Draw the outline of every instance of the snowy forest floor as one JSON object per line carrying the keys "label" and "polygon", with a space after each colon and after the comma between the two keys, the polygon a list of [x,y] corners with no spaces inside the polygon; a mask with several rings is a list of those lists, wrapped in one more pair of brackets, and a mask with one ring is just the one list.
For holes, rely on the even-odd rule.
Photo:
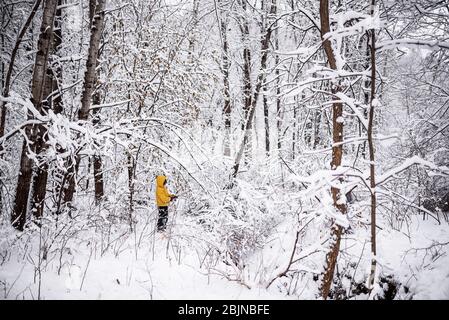
{"label": "snowy forest floor", "polygon": [[[284,221],[274,228],[261,247],[253,251],[245,266],[240,268],[223,263],[219,255],[215,255],[207,243],[207,236],[194,227],[179,212],[172,215],[169,221],[170,225],[165,234],[155,233],[156,211],[140,210],[136,227],[131,234],[126,224],[113,228],[114,223],[108,225],[108,231],[94,223],[86,225],[84,219],[76,218],[49,223],[53,228],[39,228],[20,235],[7,226],[2,226],[0,268],[0,299],[255,299],[317,299],[318,283],[310,277],[322,256],[315,253],[313,245],[301,250],[299,242],[298,262],[293,264],[286,276],[275,278],[287,266],[295,240],[295,233],[292,229],[293,217],[286,216]],[[422,220],[422,216],[416,216],[399,232],[378,224],[383,229],[378,231],[378,275],[383,276],[391,275],[399,284],[394,299],[449,299],[449,257],[448,252],[449,234],[446,221],[441,224],[431,220]],[[358,230],[342,238],[341,255],[336,278],[344,282],[349,278],[362,280],[368,273],[369,259],[369,242],[359,239],[369,239],[368,231]],[[365,294],[347,296],[351,299],[367,299]],[[343,284],[342,288],[350,288],[350,284]],[[374,291],[382,291],[378,286]]]}

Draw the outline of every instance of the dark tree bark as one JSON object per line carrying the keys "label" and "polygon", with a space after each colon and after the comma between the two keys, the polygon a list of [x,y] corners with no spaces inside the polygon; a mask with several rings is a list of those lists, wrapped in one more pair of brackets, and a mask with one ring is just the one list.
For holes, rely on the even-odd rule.
{"label": "dark tree bark", "polygon": [[[376,259],[376,209],[377,203],[375,186],[376,188],[375,171],[375,150],[373,137],[374,115],[374,110],[375,106],[374,102],[376,98],[376,66],[375,43],[375,28],[369,31],[371,42],[370,47],[371,69],[371,79],[370,95],[371,97],[368,124],[368,131],[367,129],[370,163],[370,174],[371,208],[371,255],[372,253],[371,270],[368,285],[371,290],[374,284],[377,260]],[[371,15],[375,14],[374,13],[375,0],[371,0]]]}
{"label": "dark tree bark", "polygon": [[[8,97],[11,84],[11,79],[19,47],[25,34],[30,26],[37,11],[42,1],[43,0],[36,0],[27,19],[21,29],[17,37],[13,48],[11,52],[10,61],[8,68],[5,75],[5,71],[6,67],[3,58],[2,61],[2,82],[1,84],[2,94],[4,97]],[[0,137],[3,137],[5,132],[6,114],[6,104],[4,101],[0,101]],[[2,190],[0,186],[0,214],[2,211],[3,205]],[[1,34],[1,46],[4,47],[5,45],[5,37],[3,31]],[[0,144],[0,157],[2,157],[3,151],[3,144]],[[2,181],[0,181],[0,184],[3,185]]]}
{"label": "dark tree bark", "polygon": [[96,70],[98,57],[99,57],[100,42],[104,24],[104,18],[105,0],[90,0],[91,9],[94,3],[96,3],[95,9],[95,13],[92,18],[92,24],[90,41],[86,66],[87,66],[84,78],[84,86],[81,101],[81,107],[78,114],[78,120],[87,120],[89,115],[92,98],[96,83],[97,75]]}
{"label": "dark tree bark", "polygon": [[190,71],[190,66],[194,65],[193,64],[193,54],[195,47],[195,34],[198,23],[199,5],[199,0],[193,0],[192,17],[192,29],[190,34],[189,35],[189,40],[188,59],[188,63],[189,65],[187,69]]}
{"label": "dark tree bark", "polygon": [[[264,86],[263,101],[264,125],[265,123],[265,148],[266,156],[269,157],[270,149],[270,137],[269,116],[269,109],[267,93],[269,87],[265,84]],[[266,32],[267,23],[267,19],[266,14],[263,14],[261,21],[261,30],[262,32]],[[264,0],[262,0],[261,3],[262,12],[267,12],[266,9],[266,4]]]}
{"label": "dark tree bark", "polygon": [[[227,36],[227,18],[220,14],[220,31],[222,43],[222,63],[223,85],[224,104],[223,109],[223,114],[225,131],[224,144],[224,156],[231,156],[230,144],[231,122],[231,112],[232,108],[231,106],[230,83],[229,79],[230,69],[229,50],[229,46]],[[222,2],[219,0],[218,5]]]}
{"label": "dark tree bark", "polygon": [[[232,177],[235,179],[238,173],[241,161],[252,125],[251,126],[254,116],[256,107],[259,94],[266,77],[267,62],[269,45],[273,29],[273,24],[269,24],[265,35],[262,40],[261,44],[262,52],[261,58],[260,69],[258,76],[254,93],[251,101],[251,105],[248,116],[246,121],[245,128],[244,137],[242,141],[234,163]],[[270,8],[270,16],[273,17],[275,16],[277,11],[276,4],[276,0],[272,0]]]}
{"label": "dark tree bark", "polygon": [[[94,183],[95,195],[95,200],[97,205],[100,203],[104,196],[104,192],[103,169],[103,164],[102,159],[100,155],[95,155],[93,158]],[[93,118],[92,123],[93,121],[94,126],[100,122],[99,111],[101,109],[95,109],[93,112]],[[98,92],[94,94],[93,101],[94,104],[100,104],[100,98]]]}
{"label": "dark tree bark", "polygon": [[[62,112],[62,100],[61,95],[58,89],[58,79],[61,79],[62,73],[61,68],[51,65],[47,67],[43,96],[44,98],[42,110],[46,114],[49,109],[53,109],[55,114]],[[43,158],[42,163],[38,164],[36,172],[33,178],[32,201],[31,205],[33,214],[39,220],[43,215],[44,203],[46,195],[49,165]],[[62,42],[61,23],[61,10],[60,8],[56,10],[54,22],[54,31],[52,37],[52,50],[53,55],[57,55],[57,51]],[[38,135],[38,139],[36,142],[36,154],[41,154],[46,150],[47,134],[47,128],[43,125],[39,125],[37,129],[41,132]],[[57,5],[61,5],[61,0],[59,0]]]}
{"label": "dark tree bark", "polygon": [[[251,50],[249,47],[249,37],[250,35],[249,24],[247,16],[247,5],[246,0],[241,0],[240,3],[243,12],[245,13],[239,22],[239,26],[241,34],[241,38],[243,43],[243,94],[244,98],[243,109],[244,120],[242,123],[241,127],[244,132],[245,148],[244,153],[246,154],[245,158],[245,162],[250,158],[251,150],[252,149],[251,144],[252,121],[248,121],[248,119],[252,105],[253,93],[251,77],[251,73],[252,59]],[[249,124],[249,129],[246,129],[247,124]]]}
{"label": "dark tree bark", "polygon": [[297,102],[297,98],[295,96],[295,106],[293,110],[293,124],[292,143],[292,160],[295,160],[296,146],[297,141],[298,137],[297,132],[297,124],[298,118],[297,116],[298,112],[297,110],[298,106]]}
{"label": "dark tree bark", "polygon": [[133,230],[133,216],[134,208],[133,204],[134,194],[134,180],[135,166],[135,162],[131,152],[128,152],[127,155],[128,180],[129,194],[129,217],[128,215],[131,233]]}
{"label": "dark tree bark", "polygon": [[[266,94],[264,94],[263,97],[263,108],[264,114],[265,134],[265,149],[267,157],[269,157],[270,149],[270,136],[269,117],[269,113],[268,100]],[[264,92],[268,91],[265,85]]]}
{"label": "dark tree bark", "polygon": [[[280,85],[280,72],[279,67],[280,59],[278,54],[276,54],[275,57],[275,63],[276,67],[275,71],[276,83],[276,110],[277,118],[276,116],[277,129],[278,133],[277,136],[277,147],[279,151],[281,148],[281,136],[282,116],[281,103],[280,96],[281,92]],[[277,28],[276,27],[275,34],[275,50],[278,51],[279,49],[279,33]]]}
{"label": "dark tree bark", "polygon": [[[47,0],[45,2],[38,44],[38,51],[36,54],[32,80],[32,96],[31,100],[38,112],[42,112],[42,103],[48,60],[51,44],[53,29],[53,23],[56,11],[58,0]],[[33,161],[29,156],[29,152],[36,153],[36,148],[34,144],[30,145],[24,139],[20,163],[20,168],[11,220],[13,226],[17,229],[21,231],[23,230],[26,220],[28,201],[31,183]],[[25,133],[29,141],[37,141],[41,138],[42,131],[36,126],[25,128]],[[33,116],[29,111],[28,118],[32,120]]]}
{"label": "dark tree bark", "polygon": [[[17,37],[15,44],[11,53],[10,61],[6,75],[2,84],[2,93],[3,97],[8,97],[11,83],[11,79],[18,50],[23,38],[31,23],[42,1],[43,0],[36,0],[36,1],[27,19],[21,29]],[[0,110],[1,108],[0,117],[0,138],[4,135],[5,130],[6,112],[5,102],[0,100]],[[0,154],[4,146],[0,145]],[[2,46],[4,46],[4,40],[2,35]],[[2,70],[4,67],[2,65]]]}
{"label": "dark tree bark", "polygon": [[[342,227],[333,221],[331,229],[330,245],[330,249],[326,256],[326,266],[320,287],[320,291],[323,298],[327,300],[332,283],[336,264],[340,248],[340,244],[342,231]],[[336,170],[341,165],[343,153],[343,147],[341,143],[343,140],[343,121],[337,121],[343,114],[343,104],[334,102],[332,106],[333,141],[331,166],[332,170]],[[321,37],[323,41],[323,46],[331,69],[337,70],[336,59],[331,44],[330,40],[324,40],[324,35],[330,31],[329,12],[329,5],[328,0],[320,0]],[[332,187],[331,190],[334,207],[344,215],[347,210],[346,205],[339,202],[341,194],[338,188]],[[334,85],[331,90],[333,94],[340,92],[342,88],[338,85]]]}
{"label": "dark tree bark", "polygon": [[[94,185],[95,201],[97,205],[103,200],[104,193],[103,166],[102,159],[100,155],[95,155],[93,158]],[[99,76],[97,71],[95,75],[94,83],[96,83],[97,91],[93,94],[92,101],[94,105],[99,105],[101,100],[98,83]],[[92,122],[94,126],[100,123],[100,114],[101,109],[94,109]],[[95,11],[95,1],[90,1],[89,16],[91,21],[93,20]],[[98,57],[101,55],[99,50],[97,59],[96,68],[97,69],[99,64],[98,61]]]}
{"label": "dark tree bark", "polygon": [[[95,88],[96,80],[96,69],[99,52],[101,36],[104,24],[104,18],[105,0],[90,0],[90,13],[95,4],[95,14],[91,15],[92,19],[90,41],[89,43],[88,56],[86,64],[86,71],[84,77],[84,84],[81,101],[81,107],[78,113],[78,120],[88,121],[92,97]],[[79,167],[81,159],[79,155],[75,155],[74,163],[70,166],[67,179],[68,181],[68,185],[64,193],[64,203],[72,203],[73,198],[76,187],[76,177]]]}

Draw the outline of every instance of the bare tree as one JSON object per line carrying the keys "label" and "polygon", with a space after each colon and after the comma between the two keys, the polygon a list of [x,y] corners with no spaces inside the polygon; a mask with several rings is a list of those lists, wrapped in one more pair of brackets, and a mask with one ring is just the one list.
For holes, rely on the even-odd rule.
{"label": "bare tree", "polygon": [[[56,64],[52,65],[53,63],[52,59],[49,59],[49,63],[45,80],[43,97],[45,97],[42,109],[45,114],[51,109],[57,114],[62,112],[62,99],[58,83],[61,78],[61,67]],[[31,207],[34,216],[39,219],[43,215],[44,203],[46,195],[49,165],[44,157],[41,157],[36,169],[36,172],[33,178],[32,189],[32,202]],[[57,56],[59,48],[62,42],[61,23],[61,8],[59,7],[56,11],[54,22],[54,31],[52,35],[52,46],[51,51],[53,56]],[[48,138],[46,125],[38,125],[38,130],[41,131],[38,135],[38,140],[35,141],[36,147],[36,154],[41,155],[47,147],[46,145]],[[61,5],[61,0],[57,2]]]}
{"label": "bare tree", "polygon": [[[341,237],[342,231],[342,227],[334,221],[331,227],[330,247],[329,251],[326,255],[326,265],[320,289],[321,294],[324,299],[327,299],[332,284],[336,262],[339,254]],[[335,170],[341,165],[343,153],[343,146],[341,142],[343,141],[343,121],[340,120],[343,115],[343,104],[335,101],[332,105],[332,120],[333,130],[332,134],[333,138],[331,169]],[[336,60],[330,40],[324,37],[330,31],[329,10],[329,5],[328,0],[320,0],[321,37],[323,42],[323,46],[331,69],[337,70]],[[341,196],[340,189],[331,186],[331,190],[334,207],[344,215],[347,210],[346,205],[339,201]],[[340,85],[337,84],[332,87],[332,95],[342,91]]]}
{"label": "bare tree", "polygon": [[[11,79],[18,51],[23,38],[31,23],[40,5],[42,0],[36,0],[36,1],[27,19],[21,29],[18,35],[13,48],[11,54],[9,65],[4,80],[2,77],[2,94],[5,98],[9,96],[9,94],[11,83]],[[6,108],[5,106],[6,102],[2,100],[0,103],[1,112],[0,115],[0,138],[4,135],[5,130],[6,112]],[[2,48],[4,45],[4,36],[2,32]],[[2,63],[2,71],[4,68],[3,61]],[[4,148],[0,145],[0,151]]]}
{"label": "bare tree", "polygon": [[[248,11],[247,4],[246,0],[241,0],[240,3],[242,10],[242,16],[239,22],[240,31],[243,44],[243,97],[244,95],[243,113],[245,121],[242,122],[242,130],[244,130],[245,149],[244,152],[245,159],[249,159],[252,149],[251,143],[252,135],[251,136],[252,129],[252,121],[248,122],[245,122],[248,116],[251,111],[253,88],[251,77],[252,61],[252,57],[250,45],[250,32],[248,16],[249,17]],[[247,129],[246,126],[250,126]]]}
{"label": "bare tree", "polygon": [[[50,52],[53,30],[53,22],[55,17],[58,0],[47,0],[44,4],[43,14],[38,43],[38,50],[36,54],[32,80],[32,102],[38,112],[42,112],[42,104],[48,61],[48,57]],[[33,165],[33,161],[29,153],[35,153],[36,148],[33,144],[29,145],[27,141],[36,141],[42,138],[40,135],[44,133],[36,126],[28,126],[25,130],[26,138],[23,143],[20,164],[20,168],[16,191],[15,195],[14,206],[11,217],[11,221],[14,227],[22,232],[26,221],[28,201],[31,183]],[[29,110],[27,118],[34,119],[33,114]]]}
{"label": "bare tree", "polygon": [[[88,121],[92,98],[95,88],[97,72],[96,74],[97,61],[99,52],[101,36],[104,26],[105,4],[105,0],[90,0],[90,6],[91,10],[95,6],[95,12],[92,20],[87,62],[86,63],[86,71],[84,77],[84,85],[81,100],[81,107],[78,113],[78,119],[84,121]],[[64,196],[64,202],[68,203],[72,202],[74,193],[76,188],[76,177],[81,159],[80,155],[76,155],[74,163],[71,163],[70,170],[68,177],[68,186],[65,191]]]}
{"label": "bare tree", "polygon": [[[230,140],[231,126],[231,113],[232,109],[231,105],[230,82],[229,78],[230,74],[230,67],[231,65],[229,55],[229,46],[227,34],[228,22],[228,15],[223,13],[223,9],[218,7],[217,12],[217,16],[219,20],[222,52],[222,61],[221,70],[223,77],[223,93],[224,99],[223,112],[225,132],[224,143],[224,156],[231,156]],[[222,1],[221,0],[216,1],[219,7]]]}
{"label": "bare tree", "polygon": [[[375,29],[369,31],[371,43],[370,46],[371,70],[371,76],[370,97],[371,95],[367,132],[369,152],[370,164],[370,181],[371,203],[371,251],[372,255],[370,276],[368,283],[368,288],[372,288],[375,279],[376,265],[377,261],[376,252],[376,208],[377,202],[376,196],[375,163],[375,150],[373,138],[374,113],[376,94],[376,70]],[[375,0],[371,0],[371,17],[374,13]]]}
{"label": "bare tree", "polygon": [[[102,199],[104,195],[103,163],[101,155],[94,155],[93,158],[94,187],[95,200],[98,205]],[[99,64],[98,59],[101,54],[100,48],[98,52],[98,57],[96,63],[96,70],[94,81],[97,87],[92,96],[92,101],[94,105],[99,105],[101,100],[100,91],[98,85],[99,71]],[[92,122],[94,126],[100,123],[100,114],[101,109],[93,109],[92,116]],[[96,1],[90,1],[89,6],[89,18],[92,24],[94,18]]]}
{"label": "bare tree", "polygon": [[[5,64],[2,59],[2,80],[1,84],[2,92],[3,97],[8,97],[11,85],[11,81],[13,70],[14,70],[15,62],[20,45],[26,32],[30,26],[37,11],[41,3],[41,0],[36,0],[27,19],[23,25],[16,39],[13,49],[12,49],[9,63],[8,68],[5,75]],[[6,114],[6,103],[3,99],[0,103],[0,137],[3,137],[5,132]],[[5,35],[2,31],[1,36],[1,44],[4,49],[5,46]],[[0,213],[2,210],[2,193],[0,190]],[[2,157],[3,145],[4,144],[0,144],[0,157]],[[6,10],[2,10],[2,14],[6,15]],[[6,21],[6,18],[2,21]]]}
{"label": "bare tree", "polygon": [[253,96],[251,99],[251,103],[248,115],[246,119],[244,135],[237,154],[235,160],[233,168],[232,176],[234,179],[237,175],[239,170],[240,164],[246,145],[248,141],[249,133],[252,127],[252,123],[254,116],[258,98],[262,86],[265,81],[266,77],[267,61],[270,41],[274,26],[275,16],[277,12],[276,0],[272,0],[269,13],[269,21],[265,35],[263,35],[261,42],[261,57],[260,68]]}

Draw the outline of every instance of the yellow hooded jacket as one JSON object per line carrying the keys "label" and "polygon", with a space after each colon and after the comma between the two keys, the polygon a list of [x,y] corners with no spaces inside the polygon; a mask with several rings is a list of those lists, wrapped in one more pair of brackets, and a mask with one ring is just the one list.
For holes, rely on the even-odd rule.
{"label": "yellow hooded jacket", "polygon": [[166,180],[166,176],[160,175],[156,177],[157,186],[156,189],[156,202],[158,207],[166,207],[170,203],[172,195],[170,194],[164,184]]}

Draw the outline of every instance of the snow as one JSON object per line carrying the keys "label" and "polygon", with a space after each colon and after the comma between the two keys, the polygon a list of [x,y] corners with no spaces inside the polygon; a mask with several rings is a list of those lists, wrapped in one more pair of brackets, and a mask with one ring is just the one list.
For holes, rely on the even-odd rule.
{"label": "snow", "polygon": [[449,168],[442,166],[437,166],[433,163],[429,161],[423,159],[418,156],[414,156],[405,160],[404,160],[402,164],[386,172],[377,178],[376,179],[376,184],[379,185],[383,183],[397,174],[401,172],[414,165],[418,165],[425,166],[437,172],[441,172],[444,174],[449,174]]}
{"label": "snow", "polygon": [[[168,258],[166,250],[168,238],[162,238],[159,234],[155,237],[157,242],[154,248],[142,248],[136,258],[134,249],[126,249],[117,256],[113,253],[109,253],[89,259],[91,248],[86,247],[73,254],[72,261],[63,267],[59,276],[55,271],[54,265],[42,274],[41,299],[285,299],[282,295],[274,294],[257,287],[250,289],[235,282],[229,281],[219,274],[207,274],[207,270],[198,268],[198,261],[193,251],[180,264],[171,253]],[[0,279],[7,284],[8,294],[1,298],[6,299],[36,298],[37,285],[34,281],[34,266],[28,263],[12,261],[1,268]],[[131,247],[131,242],[123,245]],[[153,260],[153,253],[149,250],[154,250],[155,255]]]}
{"label": "snow", "polygon": [[[42,299],[243,299],[317,299],[318,284],[311,276],[320,272],[326,248],[326,238],[320,238],[318,227],[323,216],[316,216],[306,213],[285,216],[283,221],[274,228],[261,247],[246,256],[246,267],[241,271],[217,261],[211,264],[204,246],[206,239],[193,229],[188,220],[178,215],[171,217],[173,224],[164,235],[154,233],[154,212],[147,219],[152,218],[146,229],[142,220],[135,233],[117,238],[106,250],[97,234],[84,228],[66,243],[63,251],[49,251],[47,260],[41,263],[41,286],[39,294],[39,232],[27,239],[19,239],[16,232],[2,234],[0,246],[3,250],[13,245],[17,250],[9,252],[10,256],[1,266],[0,275],[2,299]],[[405,225],[399,230],[387,229],[385,220],[379,216],[379,229],[377,233],[377,275],[391,275],[409,289],[408,293],[401,291],[396,299],[449,299],[449,254],[449,245],[442,245],[430,250],[424,249],[438,243],[449,243],[449,231],[446,224],[439,225],[433,220],[422,221],[420,216],[413,216],[409,228]],[[360,268],[354,272],[356,282],[360,281],[369,274],[372,256],[368,249],[370,238],[369,228],[355,228],[356,233],[344,235],[341,244],[342,255],[339,261],[343,267],[346,260],[359,261]],[[339,220],[346,229],[349,225],[348,218],[330,211],[332,199],[322,199],[325,216],[329,215]],[[287,274],[298,273],[302,275],[294,287],[286,281],[287,277],[278,275],[287,270]],[[293,260],[291,258],[297,231],[299,238]],[[246,197],[258,196],[251,191]],[[365,299],[363,294],[352,299]],[[378,287],[375,292],[382,293]]]}
{"label": "snow", "polygon": [[[432,5],[404,7],[393,2],[387,15],[382,6],[370,7],[356,1],[329,7],[330,31],[323,37],[329,41],[337,64],[330,69],[320,31],[320,9],[317,1],[278,3],[275,16],[259,8],[260,2],[242,12],[241,4],[232,2],[208,3],[193,1],[200,6],[200,19],[187,0],[145,6],[145,1],[113,8],[105,24],[97,70],[96,99],[91,107],[98,119],[77,120],[84,81],[89,40],[89,13],[81,3],[63,5],[61,46],[52,49],[47,67],[53,68],[59,88],[45,98],[60,95],[64,111],[40,110],[30,101],[30,81],[38,36],[20,45],[9,88],[0,99],[6,110],[5,133],[0,139],[1,212],[0,217],[0,299],[320,299],[320,277],[327,266],[326,255],[338,239],[334,228],[342,232],[331,299],[379,299],[384,295],[390,278],[398,284],[396,299],[449,299],[449,243],[448,212],[443,212],[448,190],[447,105],[447,14]],[[48,164],[45,205],[40,228],[33,221],[29,211],[25,230],[20,232],[11,227],[17,176],[26,173],[26,156],[32,161],[34,174],[38,164]],[[157,210],[154,206],[154,175],[168,175],[169,189],[180,197],[170,205],[169,225],[165,234],[156,233]],[[17,9],[5,13],[10,23],[2,56],[8,67],[14,42],[26,15],[28,3],[15,2]],[[61,202],[69,165],[77,158],[76,193],[72,203]],[[251,89],[257,106],[250,117],[244,107],[245,57],[250,58]],[[370,95],[369,29],[376,33],[376,98]],[[95,196],[93,156],[101,156],[105,193],[100,202]],[[371,195],[377,196],[376,254],[371,251]],[[373,290],[368,294],[354,291],[355,286],[368,286],[373,261],[377,261]],[[273,28],[268,57],[261,50],[266,26],[271,20]],[[343,111],[336,120],[345,130],[333,132],[333,104],[343,104]],[[374,113],[372,133],[374,149],[367,141],[369,107]],[[31,139],[40,135],[36,125],[43,125],[43,150]],[[371,168],[375,168],[376,186],[370,187]],[[224,114],[223,103],[230,102],[232,112]],[[386,48],[410,48],[414,50],[386,52]],[[24,129],[32,127],[33,137],[27,136]],[[240,170],[231,175],[236,162]],[[30,190],[37,184],[31,176]],[[40,20],[32,22],[37,32]],[[247,119],[248,129],[241,127]]]}
{"label": "snow", "polygon": [[[437,258],[431,264],[432,258],[429,252],[420,249],[430,246],[436,241],[440,242],[449,242],[449,234],[446,226],[438,224],[431,220],[419,221],[420,217],[413,217],[414,226],[409,235],[396,231],[380,231],[378,245],[378,259],[381,271],[392,273],[400,281],[404,284],[410,286],[410,290],[414,293],[413,299],[449,299],[449,270],[447,266],[449,262],[448,247],[441,247],[441,256]],[[419,249],[415,253],[414,249]]]}

